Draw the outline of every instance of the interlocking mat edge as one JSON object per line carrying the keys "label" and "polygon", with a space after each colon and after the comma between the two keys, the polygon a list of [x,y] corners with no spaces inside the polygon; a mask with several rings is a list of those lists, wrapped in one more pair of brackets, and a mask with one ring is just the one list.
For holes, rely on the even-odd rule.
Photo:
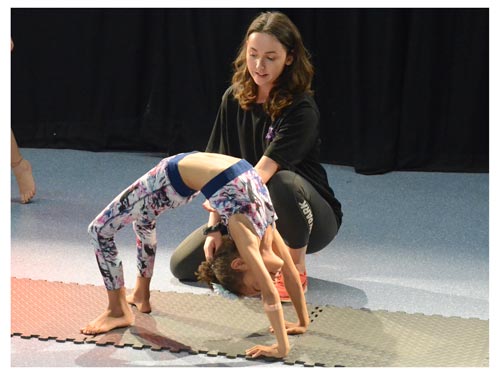
{"label": "interlocking mat edge", "polygon": [[[104,287],[39,280],[11,278],[11,336],[101,345],[128,346],[138,349],[181,351],[212,356],[223,355],[229,358],[245,357],[245,349],[258,344],[268,345],[276,341],[269,331],[269,323],[262,309],[260,300],[255,299],[228,300],[217,295],[151,291],[152,314],[144,314],[135,310],[135,321],[133,326],[94,336],[83,335],[78,330],[102,312],[107,303]],[[489,367],[489,321],[485,320],[395,312],[308,305],[311,321],[308,331],[304,335],[290,336],[291,352],[282,362],[289,365],[300,364],[307,366],[392,367]],[[294,307],[286,303],[284,310],[286,319],[295,321]]]}

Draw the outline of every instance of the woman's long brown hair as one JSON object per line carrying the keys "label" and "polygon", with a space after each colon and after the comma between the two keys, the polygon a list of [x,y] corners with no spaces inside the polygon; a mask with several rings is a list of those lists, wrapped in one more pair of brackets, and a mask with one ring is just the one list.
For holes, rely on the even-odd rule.
{"label": "woman's long brown hair", "polygon": [[234,97],[238,100],[241,107],[247,111],[257,101],[257,87],[248,71],[246,59],[246,47],[249,36],[254,32],[265,33],[275,37],[284,47],[288,55],[294,56],[291,65],[286,65],[282,73],[274,83],[268,98],[264,104],[264,109],[270,116],[273,121],[282,113],[283,109],[291,104],[295,95],[303,93],[312,94],[311,85],[314,69],[310,59],[310,55],[304,45],[299,31],[287,16],[280,12],[264,12],[254,19],[248,29],[237,56],[233,63],[234,73],[232,79]]}

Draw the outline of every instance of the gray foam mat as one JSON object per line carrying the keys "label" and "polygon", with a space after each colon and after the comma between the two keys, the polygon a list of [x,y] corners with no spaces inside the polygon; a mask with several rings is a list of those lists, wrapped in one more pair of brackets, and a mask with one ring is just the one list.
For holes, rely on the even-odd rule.
{"label": "gray foam mat", "polygon": [[[219,296],[169,292],[151,291],[152,314],[145,314],[135,311],[136,319],[133,326],[114,330],[105,334],[90,336],[80,334],[79,329],[103,311],[107,303],[105,287],[11,278],[11,335],[19,335],[25,338],[51,339],[100,345],[129,346],[139,349],[185,351],[193,354],[222,355],[229,357],[245,357],[244,350],[256,344],[270,344],[276,341],[269,331],[269,323],[262,309],[260,301],[254,299],[228,300]],[[489,340],[489,322],[485,320],[411,314],[396,312],[360,310],[329,306],[317,307],[310,306],[311,325],[304,335],[290,336],[291,350],[283,362],[287,364],[302,364],[306,366],[404,367],[481,367],[488,366]],[[296,320],[292,305],[285,304],[284,309],[286,319]]]}
{"label": "gray foam mat", "polygon": [[363,309],[328,307],[317,307],[312,314],[312,322],[307,333],[300,338],[287,357],[295,362],[310,362],[319,363],[329,366],[362,367],[487,367],[489,355],[489,322],[484,320],[417,314],[409,314],[402,312],[374,311]]}

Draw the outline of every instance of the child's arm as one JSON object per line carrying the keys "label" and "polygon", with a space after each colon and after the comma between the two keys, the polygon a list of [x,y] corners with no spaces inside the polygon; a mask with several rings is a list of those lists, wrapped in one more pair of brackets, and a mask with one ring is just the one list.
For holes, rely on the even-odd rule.
{"label": "child's arm", "polygon": [[[204,251],[206,260],[212,259],[217,248],[221,245],[222,241],[222,236],[221,232],[213,232],[207,234],[204,245]],[[209,211],[209,217],[207,227],[213,226],[220,222],[220,216],[215,209],[212,208],[208,200],[205,200],[202,205],[205,210]]]}
{"label": "child's arm", "polygon": [[229,223],[229,230],[241,256],[248,268],[253,274],[259,284],[264,310],[271,324],[277,340],[277,344],[269,346],[258,345],[246,351],[246,354],[255,357],[262,355],[272,357],[282,358],[286,356],[290,349],[280,298],[269,273],[266,268],[259,250],[260,241],[257,235],[250,228],[250,224],[245,216],[239,214],[231,216]]}
{"label": "child's arm", "polygon": [[303,290],[298,272],[286,246],[279,232],[275,228],[273,238],[273,249],[277,255],[283,259],[284,263],[282,271],[286,289],[289,294],[297,314],[299,320],[297,324],[287,324],[287,332],[290,334],[299,334],[305,332],[310,322]]}

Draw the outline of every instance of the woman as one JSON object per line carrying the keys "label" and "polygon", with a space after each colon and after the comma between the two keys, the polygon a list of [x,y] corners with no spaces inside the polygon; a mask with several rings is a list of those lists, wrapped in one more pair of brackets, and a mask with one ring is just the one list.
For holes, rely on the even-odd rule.
{"label": "woman", "polygon": [[[201,191],[207,199],[209,211],[216,213],[231,235],[231,240],[227,239],[217,255],[209,265],[214,271],[209,275],[200,268],[201,277],[210,280],[239,295],[250,295],[261,294],[264,308],[277,339],[277,344],[270,346],[257,346],[247,350],[247,355],[255,356],[263,355],[282,358],[288,354],[289,348],[287,333],[304,333],[309,322],[308,314],[298,274],[286,247],[278,233],[273,231],[276,217],[267,189],[256,172],[248,162],[227,155],[192,152],[166,158],[123,191],[89,224],[89,230],[95,250],[97,262],[107,290],[108,306],[105,311],[81,329],[81,333],[93,335],[133,324],[134,316],[129,305],[135,305],[140,312],[151,312],[150,297],[150,286],[156,251],[156,221],[158,216],[167,211],[188,203]],[[122,265],[115,243],[115,235],[121,228],[132,223],[137,237],[137,262],[138,274],[133,292],[126,297]],[[297,323],[285,323],[278,293],[272,281],[279,271],[287,277],[287,287],[292,296],[298,319]]]}
{"label": "woman", "polygon": [[[206,151],[226,154],[246,159],[253,165],[270,191],[272,201],[278,215],[277,227],[288,247],[301,278],[303,289],[307,291],[307,278],[305,255],[321,250],[333,240],[341,224],[342,216],[341,206],[329,185],[326,173],[320,162],[319,112],[312,95],[311,87],[313,68],[299,32],[287,16],[279,12],[267,12],[259,15],[250,25],[234,63],[233,83],[224,94]],[[199,228],[181,243],[171,258],[171,272],[178,278],[184,280],[194,280],[197,267],[204,258],[210,259],[220,243],[223,229],[213,225],[219,221],[215,214],[210,214],[207,228]],[[291,301],[282,279],[279,275],[276,284],[282,301]]]}

